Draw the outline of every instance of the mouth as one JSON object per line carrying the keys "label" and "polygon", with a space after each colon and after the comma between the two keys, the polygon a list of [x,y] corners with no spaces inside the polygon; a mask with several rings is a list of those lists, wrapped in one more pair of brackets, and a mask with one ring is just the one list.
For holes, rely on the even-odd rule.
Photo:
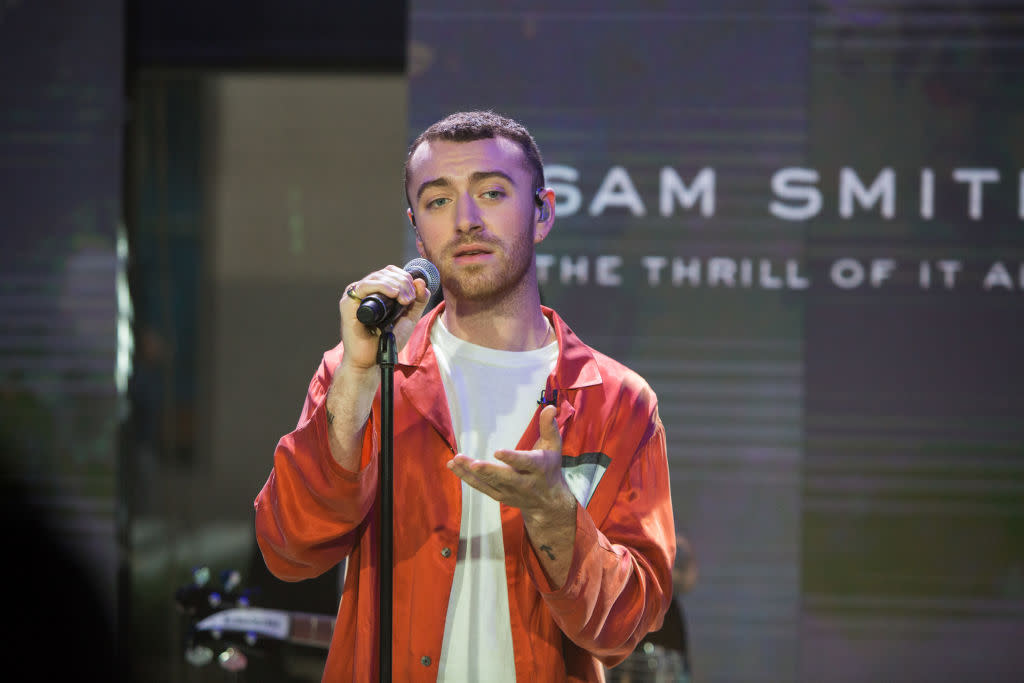
{"label": "mouth", "polygon": [[492,254],[492,250],[486,246],[475,244],[472,244],[459,247],[453,251],[453,258],[458,261],[475,260],[487,257]]}

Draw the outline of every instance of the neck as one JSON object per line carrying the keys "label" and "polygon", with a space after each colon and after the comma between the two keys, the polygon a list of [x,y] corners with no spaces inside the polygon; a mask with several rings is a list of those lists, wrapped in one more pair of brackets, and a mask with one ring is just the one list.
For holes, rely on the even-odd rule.
{"label": "neck", "polygon": [[442,314],[445,326],[454,336],[477,345],[500,350],[513,351],[526,351],[540,348],[554,340],[554,332],[540,308],[539,292],[535,289],[515,303],[507,301],[500,305],[446,299]]}

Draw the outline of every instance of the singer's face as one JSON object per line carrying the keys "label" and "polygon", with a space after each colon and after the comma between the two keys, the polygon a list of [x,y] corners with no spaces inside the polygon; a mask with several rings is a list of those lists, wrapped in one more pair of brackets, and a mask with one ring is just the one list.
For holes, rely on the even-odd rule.
{"label": "singer's face", "polygon": [[445,296],[468,301],[498,301],[522,287],[535,286],[534,245],[546,236],[548,226],[537,221],[532,174],[527,167],[524,152],[515,142],[499,137],[468,142],[430,141],[417,148],[411,160],[408,192],[415,219],[420,253],[438,267]]}

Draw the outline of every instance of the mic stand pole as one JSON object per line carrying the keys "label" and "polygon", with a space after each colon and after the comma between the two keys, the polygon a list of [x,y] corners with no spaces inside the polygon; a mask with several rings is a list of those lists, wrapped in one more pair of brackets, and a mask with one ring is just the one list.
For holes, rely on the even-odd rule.
{"label": "mic stand pole", "polygon": [[377,359],[381,369],[381,447],[379,459],[379,479],[378,500],[380,508],[379,526],[379,575],[380,579],[379,608],[380,631],[379,642],[379,670],[381,683],[392,683],[392,636],[393,562],[393,422],[394,396],[393,389],[394,370],[397,359],[396,343],[391,324],[381,330]]}

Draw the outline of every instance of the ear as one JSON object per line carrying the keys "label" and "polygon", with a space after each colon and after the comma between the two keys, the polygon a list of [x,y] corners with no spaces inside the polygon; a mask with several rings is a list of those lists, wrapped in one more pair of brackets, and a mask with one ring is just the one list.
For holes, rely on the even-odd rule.
{"label": "ear", "polygon": [[416,240],[415,241],[417,250],[421,257],[426,257],[425,252],[416,223],[415,217],[411,209],[412,208],[407,208],[407,217],[416,236]]}
{"label": "ear", "polygon": [[543,188],[537,191],[536,200],[537,205],[535,209],[535,226],[534,243],[538,243],[544,240],[552,228],[555,216],[555,196],[554,191],[550,188]]}

